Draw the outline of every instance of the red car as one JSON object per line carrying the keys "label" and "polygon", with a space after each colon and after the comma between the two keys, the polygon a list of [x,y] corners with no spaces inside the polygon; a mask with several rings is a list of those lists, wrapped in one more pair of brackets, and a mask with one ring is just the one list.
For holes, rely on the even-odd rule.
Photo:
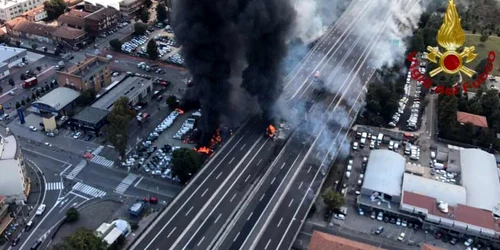
{"label": "red car", "polygon": [[435,239],[441,239],[442,235],[440,232],[437,232],[435,235]]}
{"label": "red car", "polygon": [[150,196],[149,200],[147,197],[143,197],[142,200],[143,202],[148,203],[148,202],[152,204],[156,204],[158,203],[158,199],[157,198],[152,196],[151,198]]}

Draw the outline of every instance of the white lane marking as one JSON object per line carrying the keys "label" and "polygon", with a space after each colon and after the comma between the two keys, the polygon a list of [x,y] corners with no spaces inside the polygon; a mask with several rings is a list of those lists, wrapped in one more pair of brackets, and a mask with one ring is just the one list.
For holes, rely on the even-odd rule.
{"label": "white lane marking", "polygon": [[235,193],[230,200],[231,203],[234,199],[236,195],[236,193]]}
{"label": "white lane marking", "polygon": [[286,162],[284,162],[280,168],[281,169],[283,169],[284,165],[285,167]]}
{"label": "white lane marking", "polygon": [[239,231],[233,241],[234,243],[236,241],[240,234],[240,233]]}
{"label": "white lane marking", "polygon": [[198,246],[200,246],[203,241],[205,237],[202,237],[202,238],[197,245]]}
{"label": "white lane marking", "polygon": [[289,208],[292,204],[294,200],[295,199],[292,199],[289,204],[288,206]]}
{"label": "white lane marking", "polygon": [[270,238],[266,245],[264,249],[264,250],[267,249],[267,248],[269,245],[271,241],[271,240]]}
{"label": "white lane marking", "polygon": [[229,162],[229,164],[231,164],[235,158],[234,156]]}
{"label": "white lane marking", "polygon": [[307,172],[308,174],[311,170],[312,166],[310,166]]}
{"label": "white lane marking", "polygon": [[262,161],[262,160],[261,158],[257,164],[258,167]]}
{"label": "white lane marking", "polygon": [[247,221],[252,217],[253,213],[254,212],[251,212],[247,219]]}
{"label": "white lane marking", "polygon": [[217,223],[217,222],[220,218],[222,214],[220,213],[214,222],[214,224]]}
{"label": "white lane marking", "polygon": [[298,189],[302,189],[301,188],[303,184],[303,181],[302,181],[299,186]]}
{"label": "white lane marking", "polygon": [[283,220],[283,217],[281,217],[279,222],[277,226],[277,227],[281,227],[280,226]]}
{"label": "white lane marking", "polygon": [[136,186],[142,181],[144,177],[141,177],[136,183],[135,185],[134,183],[134,187],[138,187]]}
{"label": "white lane marking", "polygon": [[202,197],[205,195],[208,190],[208,187],[203,193],[201,196]]}
{"label": "white lane marking", "polygon": [[222,173],[221,171],[216,177],[215,179],[217,180],[221,175]]}
{"label": "white lane marking", "polygon": [[316,155],[316,158],[318,158],[320,153],[319,151]]}
{"label": "white lane marking", "polygon": [[249,179],[251,175],[250,173],[245,180],[246,183]]}
{"label": "white lane marking", "polygon": [[261,200],[265,197],[265,193],[264,193],[259,200],[259,201],[263,201]]}
{"label": "white lane marking", "polygon": [[241,151],[245,148],[246,144],[247,143],[243,144],[241,148],[240,147],[240,151]]}
{"label": "white lane marking", "polygon": [[195,206],[192,206],[185,215],[186,216],[188,216],[190,212],[191,212],[194,207]]}
{"label": "white lane marking", "polygon": [[175,226],[167,236],[168,239],[173,233],[176,229],[176,228]]}
{"label": "white lane marking", "polygon": [[271,186],[273,184],[276,178],[275,176],[271,182]]}

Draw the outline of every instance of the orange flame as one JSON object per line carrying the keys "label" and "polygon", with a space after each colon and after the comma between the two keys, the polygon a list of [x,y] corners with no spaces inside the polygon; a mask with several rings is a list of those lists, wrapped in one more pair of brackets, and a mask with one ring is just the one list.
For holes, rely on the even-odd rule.
{"label": "orange flame", "polygon": [[184,113],[184,111],[182,109],[178,108],[174,109],[181,114],[179,115],[183,115]]}
{"label": "orange flame", "polygon": [[211,148],[215,146],[216,144],[220,143],[222,139],[220,135],[220,129],[217,129],[212,137],[210,141],[210,146]]}
{"label": "orange flame", "polygon": [[210,148],[206,147],[200,147],[199,149],[195,149],[197,148],[193,149],[199,153],[203,153],[208,155],[209,153],[210,155],[210,150],[211,152]]}
{"label": "orange flame", "polygon": [[274,134],[276,132],[276,128],[272,125],[269,125],[268,130],[270,134]]}

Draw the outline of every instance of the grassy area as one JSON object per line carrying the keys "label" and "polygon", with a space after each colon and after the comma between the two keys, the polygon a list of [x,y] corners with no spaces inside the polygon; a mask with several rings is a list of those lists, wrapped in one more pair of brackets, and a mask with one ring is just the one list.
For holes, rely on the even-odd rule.
{"label": "grassy area", "polygon": [[[494,36],[490,36],[484,44],[479,41],[481,35],[477,34],[466,34],[466,42],[465,46],[475,46],[476,52],[478,55],[475,60],[466,65],[473,70],[477,64],[483,59],[486,59],[489,51],[493,51],[500,56],[500,37]],[[491,74],[498,75],[500,74],[500,58],[497,58],[494,63],[494,68]]]}

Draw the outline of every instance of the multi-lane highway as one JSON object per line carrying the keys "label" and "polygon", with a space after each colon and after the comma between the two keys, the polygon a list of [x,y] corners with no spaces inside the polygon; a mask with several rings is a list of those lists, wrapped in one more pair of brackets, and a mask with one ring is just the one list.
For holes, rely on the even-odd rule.
{"label": "multi-lane highway", "polygon": [[[254,118],[244,125],[192,181],[134,244],[132,249],[183,249],[288,249],[314,197],[314,191],[319,189],[326,168],[335,157],[359,108],[358,102],[363,95],[363,90],[374,69],[368,66],[367,60],[373,52],[374,41],[378,40],[384,27],[378,27],[379,35],[371,37],[370,42],[363,41],[354,31],[368,11],[378,10],[380,15],[387,19],[390,15],[389,10],[380,10],[374,6],[374,1],[366,2],[355,0],[344,14],[286,79],[285,93],[289,100],[308,100],[315,99],[315,103],[308,112],[312,114],[327,114],[324,119],[335,118],[333,123],[322,122],[330,126],[309,126],[311,131],[295,131],[282,147],[264,137],[262,129],[265,124]],[[313,95],[310,82],[311,76],[315,71],[325,72],[326,77],[321,78],[333,93],[318,98]],[[327,136],[331,137],[325,151],[324,144],[317,142]],[[278,147],[282,150],[277,155],[274,149]],[[303,121],[306,127],[313,121]]]}

